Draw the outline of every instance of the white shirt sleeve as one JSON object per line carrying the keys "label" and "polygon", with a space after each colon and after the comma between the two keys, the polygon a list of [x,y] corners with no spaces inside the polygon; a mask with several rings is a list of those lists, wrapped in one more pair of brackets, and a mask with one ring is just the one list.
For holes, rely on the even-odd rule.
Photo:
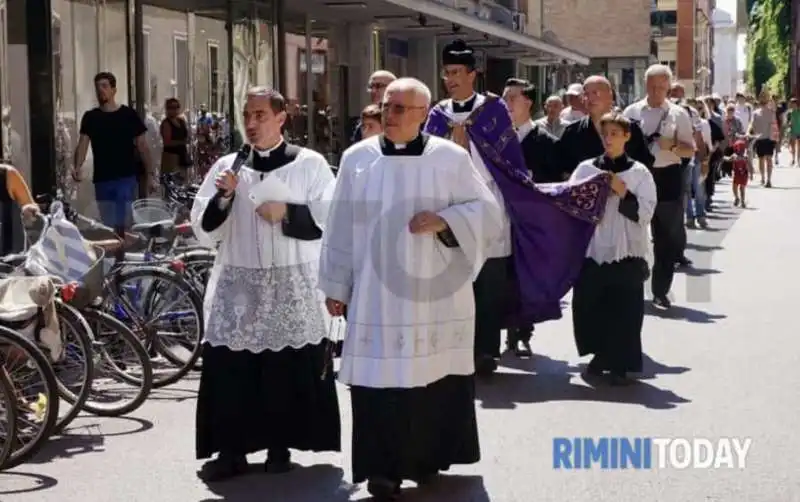
{"label": "white shirt sleeve", "polygon": [[696,147],[694,139],[694,128],[689,114],[683,109],[677,106],[675,111],[676,119],[676,134],[678,142],[688,144]]}

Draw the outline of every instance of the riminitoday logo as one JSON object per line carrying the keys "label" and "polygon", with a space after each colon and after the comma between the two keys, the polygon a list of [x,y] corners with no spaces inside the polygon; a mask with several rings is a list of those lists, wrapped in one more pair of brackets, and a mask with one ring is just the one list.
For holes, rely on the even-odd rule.
{"label": "riminitoday logo", "polygon": [[570,438],[558,437],[553,439],[553,468],[566,470],[585,469],[744,469],[752,442],[752,438],[732,438],[726,437],[714,439],[702,438],[628,437]]}

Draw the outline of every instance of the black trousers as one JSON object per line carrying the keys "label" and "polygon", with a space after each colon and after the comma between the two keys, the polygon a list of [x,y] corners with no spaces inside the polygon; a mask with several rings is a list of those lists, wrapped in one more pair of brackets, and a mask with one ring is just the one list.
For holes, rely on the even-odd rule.
{"label": "black trousers", "polygon": [[512,274],[512,257],[503,258],[491,258],[486,261],[473,285],[476,312],[475,319],[475,344],[474,349],[476,358],[482,356],[500,357],[501,333],[505,323],[507,302]]}
{"label": "black trousers", "polygon": [[654,297],[666,296],[670,291],[675,271],[675,265],[685,249],[686,232],[685,234],[683,205],[682,200],[658,202],[655,211],[651,224],[654,252],[654,263],[652,273],[652,293]]}

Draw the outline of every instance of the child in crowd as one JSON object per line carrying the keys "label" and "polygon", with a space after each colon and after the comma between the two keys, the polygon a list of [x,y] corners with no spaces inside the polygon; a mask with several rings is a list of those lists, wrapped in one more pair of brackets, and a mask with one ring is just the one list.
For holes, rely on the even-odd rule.
{"label": "child in crowd", "polygon": [[751,171],[750,160],[747,155],[747,143],[742,140],[737,140],[733,146],[733,154],[723,158],[725,162],[730,162],[733,168],[733,184],[734,204],[737,208],[740,204],[742,208],[746,208],[745,193],[745,189],[751,176]]}
{"label": "child in crowd", "polygon": [[373,136],[383,133],[382,118],[382,112],[380,106],[373,104],[371,104],[364,108],[361,114],[361,129],[362,139],[366,139]]}
{"label": "child in crowd", "polygon": [[574,333],[579,355],[595,355],[586,370],[586,376],[607,376],[614,385],[629,384],[628,374],[642,371],[642,343],[641,336],[644,314],[644,284],[649,275],[647,258],[650,254],[650,241],[648,230],[657,202],[656,186],[650,171],[642,164],[629,158],[625,153],[625,145],[631,136],[631,122],[622,115],[611,112],[601,119],[601,128],[605,151],[603,156],[581,162],[571,176],[572,181],[588,178],[603,172],[609,173],[613,193],[608,199],[604,216],[595,229],[582,270],[573,290],[572,308]]}

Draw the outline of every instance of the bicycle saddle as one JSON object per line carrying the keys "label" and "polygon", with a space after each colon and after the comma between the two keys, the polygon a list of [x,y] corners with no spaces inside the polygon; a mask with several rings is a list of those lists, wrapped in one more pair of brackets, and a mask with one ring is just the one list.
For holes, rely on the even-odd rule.
{"label": "bicycle saddle", "polygon": [[175,230],[175,223],[171,220],[163,220],[161,221],[135,224],[131,227],[131,231],[135,233],[140,233],[149,238],[162,238],[171,235]]}

